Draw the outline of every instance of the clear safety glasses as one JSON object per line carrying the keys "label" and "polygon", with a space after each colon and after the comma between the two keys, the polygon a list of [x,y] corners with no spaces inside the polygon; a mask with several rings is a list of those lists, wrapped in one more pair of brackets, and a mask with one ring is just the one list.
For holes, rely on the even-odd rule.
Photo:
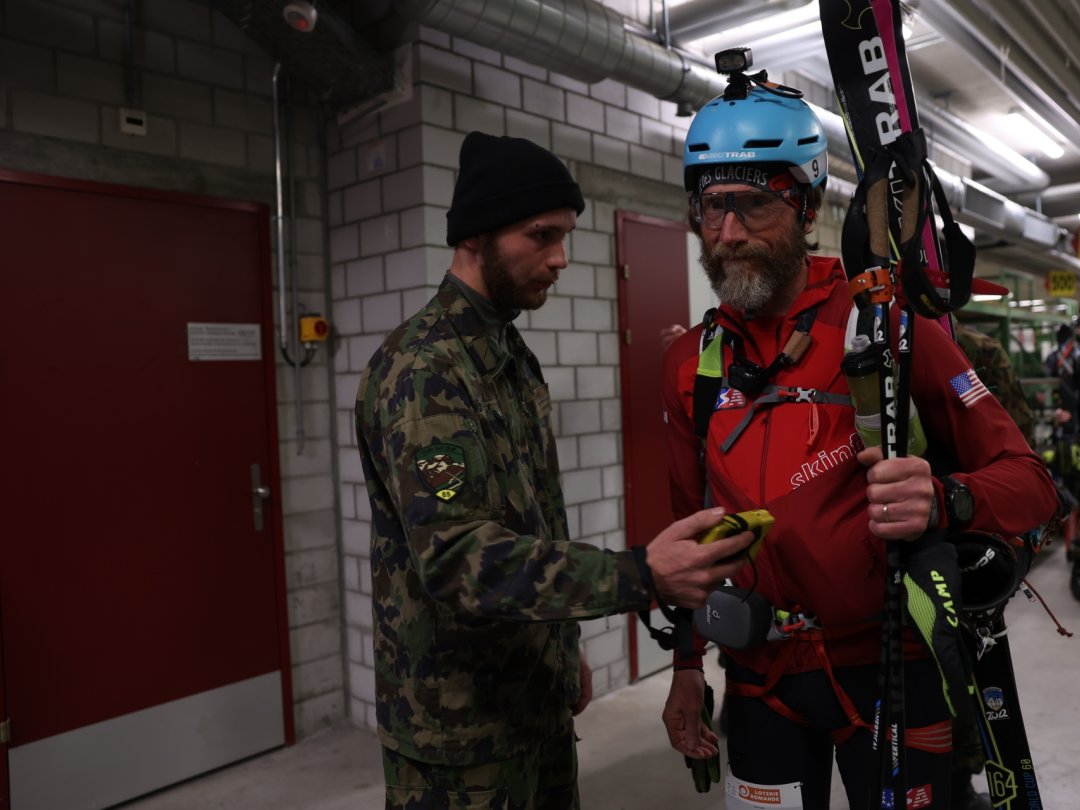
{"label": "clear safety glasses", "polygon": [[692,201],[692,208],[696,221],[706,228],[717,230],[722,228],[725,216],[729,212],[734,213],[745,227],[752,231],[764,229],[776,223],[782,215],[786,205],[793,205],[790,201],[793,190],[784,191],[766,191],[712,192],[704,193]]}

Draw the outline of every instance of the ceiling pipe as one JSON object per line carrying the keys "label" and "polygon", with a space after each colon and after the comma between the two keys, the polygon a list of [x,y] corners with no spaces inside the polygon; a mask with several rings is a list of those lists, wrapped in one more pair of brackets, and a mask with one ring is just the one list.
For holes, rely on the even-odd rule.
{"label": "ceiling pipe", "polygon": [[[623,18],[592,0],[398,0],[394,9],[402,15],[443,32],[590,83],[610,78],[666,100],[688,104],[695,110],[724,91],[726,79],[675,50],[667,50],[626,30]],[[1080,261],[1061,250],[1068,234],[1042,214],[1022,207],[979,183],[938,170],[938,175],[951,197],[950,201],[956,220],[988,231],[990,236],[1021,244],[1040,253],[1061,251],[1060,263],[1080,271]],[[832,154],[848,156],[849,149],[841,116],[814,106],[823,125]]]}
{"label": "ceiling pipe", "polygon": [[[1020,106],[1026,108],[1045,120],[1073,142],[1080,142],[1080,125],[1070,110],[1071,104],[1067,99],[1063,99],[1049,78],[1038,78],[1042,71],[1031,59],[1022,53],[1020,47],[1000,30],[995,30],[984,12],[965,0],[925,0],[920,13],[933,27],[962,48],[984,70],[986,74]],[[1007,57],[1003,56],[1002,48],[1007,49]]]}
{"label": "ceiling pipe", "polygon": [[1080,40],[1080,28],[1076,26],[1076,21],[1080,16],[1080,7],[1076,12],[1076,16],[1072,18],[1062,12],[1058,5],[1051,3],[1032,3],[1027,5],[1025,10],[1040,22],[1043,31],[1056,42],[1061,51],[1065,56],[1065,68],[1070,71],[1076,68],[1075,61],[1072,56],[1076,46],[1076,42]]}
{"label": "ceiling pipe", "polygon": [[[1080,79],[1075,70],[1070,70],[1068,59],[1054,47],[1047,47],[1047,39],[1056,44],[1048,34],[1033,24],[1025,9],[1025,13],[1017,13],[1018,5],[1014,0],[986,0],[987,5],[993,14],[997,17],[1002,30],[1008,31],[1010,35],[1020,46],[1022,51],[1029,56],[1042,70],[1045,76],[1063,90],[1072,110],[1080,112]],[[1068,48],[1063,54],[1069,54]]]}
{"label": "ceiling pipe", "polygon": [[1009,193],[1035,192],[1047,188],[1051,182],[1050,175],[1030,160],[999,141],[992,149],[985,139],[994,137],[974,127],[962,119],[942,108],[921,100],[918,104],[920,120],[924,128],[959,150],[967,157],[975,156],[981,166],[986,164],[984,157],[989,156],[995,168],[994,177],[983,182],[998,192]]}
{"label": "ceiling pipe", "polygon": [[726,84],[711,68],[673,49],[668,49],[626,31],[622,16],[593,0],[399,0],[394,7],[399,14],[451,34],[591,84],[610,77],[665,100],[687,103],[696,110],[721,92]]}
{"label": "ceiling pipe", "polygon": [[1076,196],[1080,196],[1080,182],[1061,184],[1048,188],[1041,193],[1044,200],[1048,200]]}
{"label": "ceiling pipe", "polygon": [[671,8],[669,14],[671,35],[684,42],[709,36],[726,27],[743,25],[759,19],[808,5],[815,0],[737,0],[731,0],[720,7],[716,0],[690,0],[684,4]]}

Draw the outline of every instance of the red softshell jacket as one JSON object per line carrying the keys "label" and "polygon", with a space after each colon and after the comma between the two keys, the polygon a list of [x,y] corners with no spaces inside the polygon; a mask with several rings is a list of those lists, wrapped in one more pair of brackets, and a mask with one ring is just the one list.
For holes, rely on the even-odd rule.
{"label": "red softshell jacket", "polygon": [[[709,423],[705,454],[712,503],[732,512],[766,507],[776,520],[756,561],[756,574],[746,565],[735,582],[742,587],[754,586],[777,608],[815,613],[827,632],[826,647],[832,665],[875,663],[879,659],[880,629],[866,625],[878,621],[883,605],[884,543],[869,531],[866,494],[866,469],[854,458],[861,445],[854,424],[854,409],[848,404],[789,402],[759,408],[726,454],[720,445],[744,418],[753,400],[731,390],[723,393]],[[939,326],[922,320],[914,342],[912,394],[930,442],[943,442],[962,472],[953,476],[972,490],[977,512],[970,528],[1014,535],[1045,522],[1055,509],[1057,495],[1043,462],[1032,452],[1007,413],[991,395],[961,394],[971,383],[971,366],[961,350]],[[808,284],[785,318],[747,320],[741,313],[721,306],[716,320],[723,329],[741,337],[741,354],[765,368],[778,355],[794,330],[798,313],[816,306],[811,347],[796,365],[782,368],[772,383],[847,395],[848,387],[840,370],[845,333],[852,306],[845,275],[838,259],[814,257],[810,260]],[[674,512],[680,518],[704,507],[705,480],[700,458],[701,440],[694,434],[693,395],[702,328],[698,325],[675,342],[665,354],[663,397]],[[738,662],[764,674],[783,641],[727,652]],[[785,668],[789,673],[820,668],[819,655],[802,643]],[[731,363],[733,347],[724,345],[724,369]]]}

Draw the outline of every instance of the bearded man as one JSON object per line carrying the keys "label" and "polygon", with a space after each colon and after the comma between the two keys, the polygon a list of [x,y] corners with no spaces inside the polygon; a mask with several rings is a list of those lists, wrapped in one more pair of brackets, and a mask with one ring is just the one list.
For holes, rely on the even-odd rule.
{"label": "bearded man", "polygon": [[[686,134],[684,165],[691,226],[701,240],[701,263],[721,303],[704,322],[677,338],[666,351],[662,393],[675,517],[692,513],[709,503],[735,512],[766,508],[775,520],[754,562],[733,579],[791,621],[777,634],[736,632],[724,646],[728,740],[725,797],[728,810],[773,805],[804,810],[829,810],[832,763],[837,762],[851,810],[885,806],[869,793],[873,768],[872,729],[878,685],[885,572],[885,541],[903,541],[908,550],[939,542],[947,557],[946,535],[968,531],[1018,535],[1052,516],[1057,498],[1043,463],[1034,455],[1011,419],[975,375],[968,360],[942,329],[928,325],[913,348],[911,391],[939,466],[917,456],[883,459],[880,447],[864,447],[855,426],[853,403],[841,367],[854,310],[845,272],[838,259],[811,255],[810,234],[823,199],[827,173],[826,135],[813,110],[799,98],[755,86],[746,93],[715,98],[701,108]],[[907,629],[904,638],[909,806],[948,808],[951,783],[951,711],[968,698],[948,693],[926,643]],[[670,694],[662,716],[672,745],[693,761],[717,757],[718,738],[701,714],[708,703],[702,668],[705,641],[697,637],[692,656],[677,653]]]}
{"label": "bearded man", "polygon": [[531,141],[472,132],[462,142],[459,174],[447,220],[447,243],[454,248],[452,263],[433,300],[389,335],[362,375],[356,406],[356,430],[372,512],[372,596],[376,703],[386,782],[386,808],[441,807],[569,810],[579,807],[573,716],[584,709],[591,694],[590,671],[578,652],[579,620],[648,609],[653,597],[684,607],[699,607],[712,590],[743,563],[716,563],[749,545],[749,531],[706,546],[696,538],[723,519],[723,509],[702,510],[666,528],[646,548],[614,552],[570,540],[551,420],[551,401],[538,363],[512,322],[521,310],[540,308],[567,264],[565,243],[585,205],[579,187],[559,159]]}

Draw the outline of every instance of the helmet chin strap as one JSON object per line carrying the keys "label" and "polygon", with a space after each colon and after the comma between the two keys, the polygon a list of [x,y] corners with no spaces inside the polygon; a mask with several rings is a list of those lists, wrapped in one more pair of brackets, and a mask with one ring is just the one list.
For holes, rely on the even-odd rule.
{"label": "helmet chin strap", "polygon": [[801,195],[802,201],[800,216],[800,222],[804,225],[812,225],[816,216],[816,210],[809,207],[809,199],[810,195],[809,190],[804,189]]}

